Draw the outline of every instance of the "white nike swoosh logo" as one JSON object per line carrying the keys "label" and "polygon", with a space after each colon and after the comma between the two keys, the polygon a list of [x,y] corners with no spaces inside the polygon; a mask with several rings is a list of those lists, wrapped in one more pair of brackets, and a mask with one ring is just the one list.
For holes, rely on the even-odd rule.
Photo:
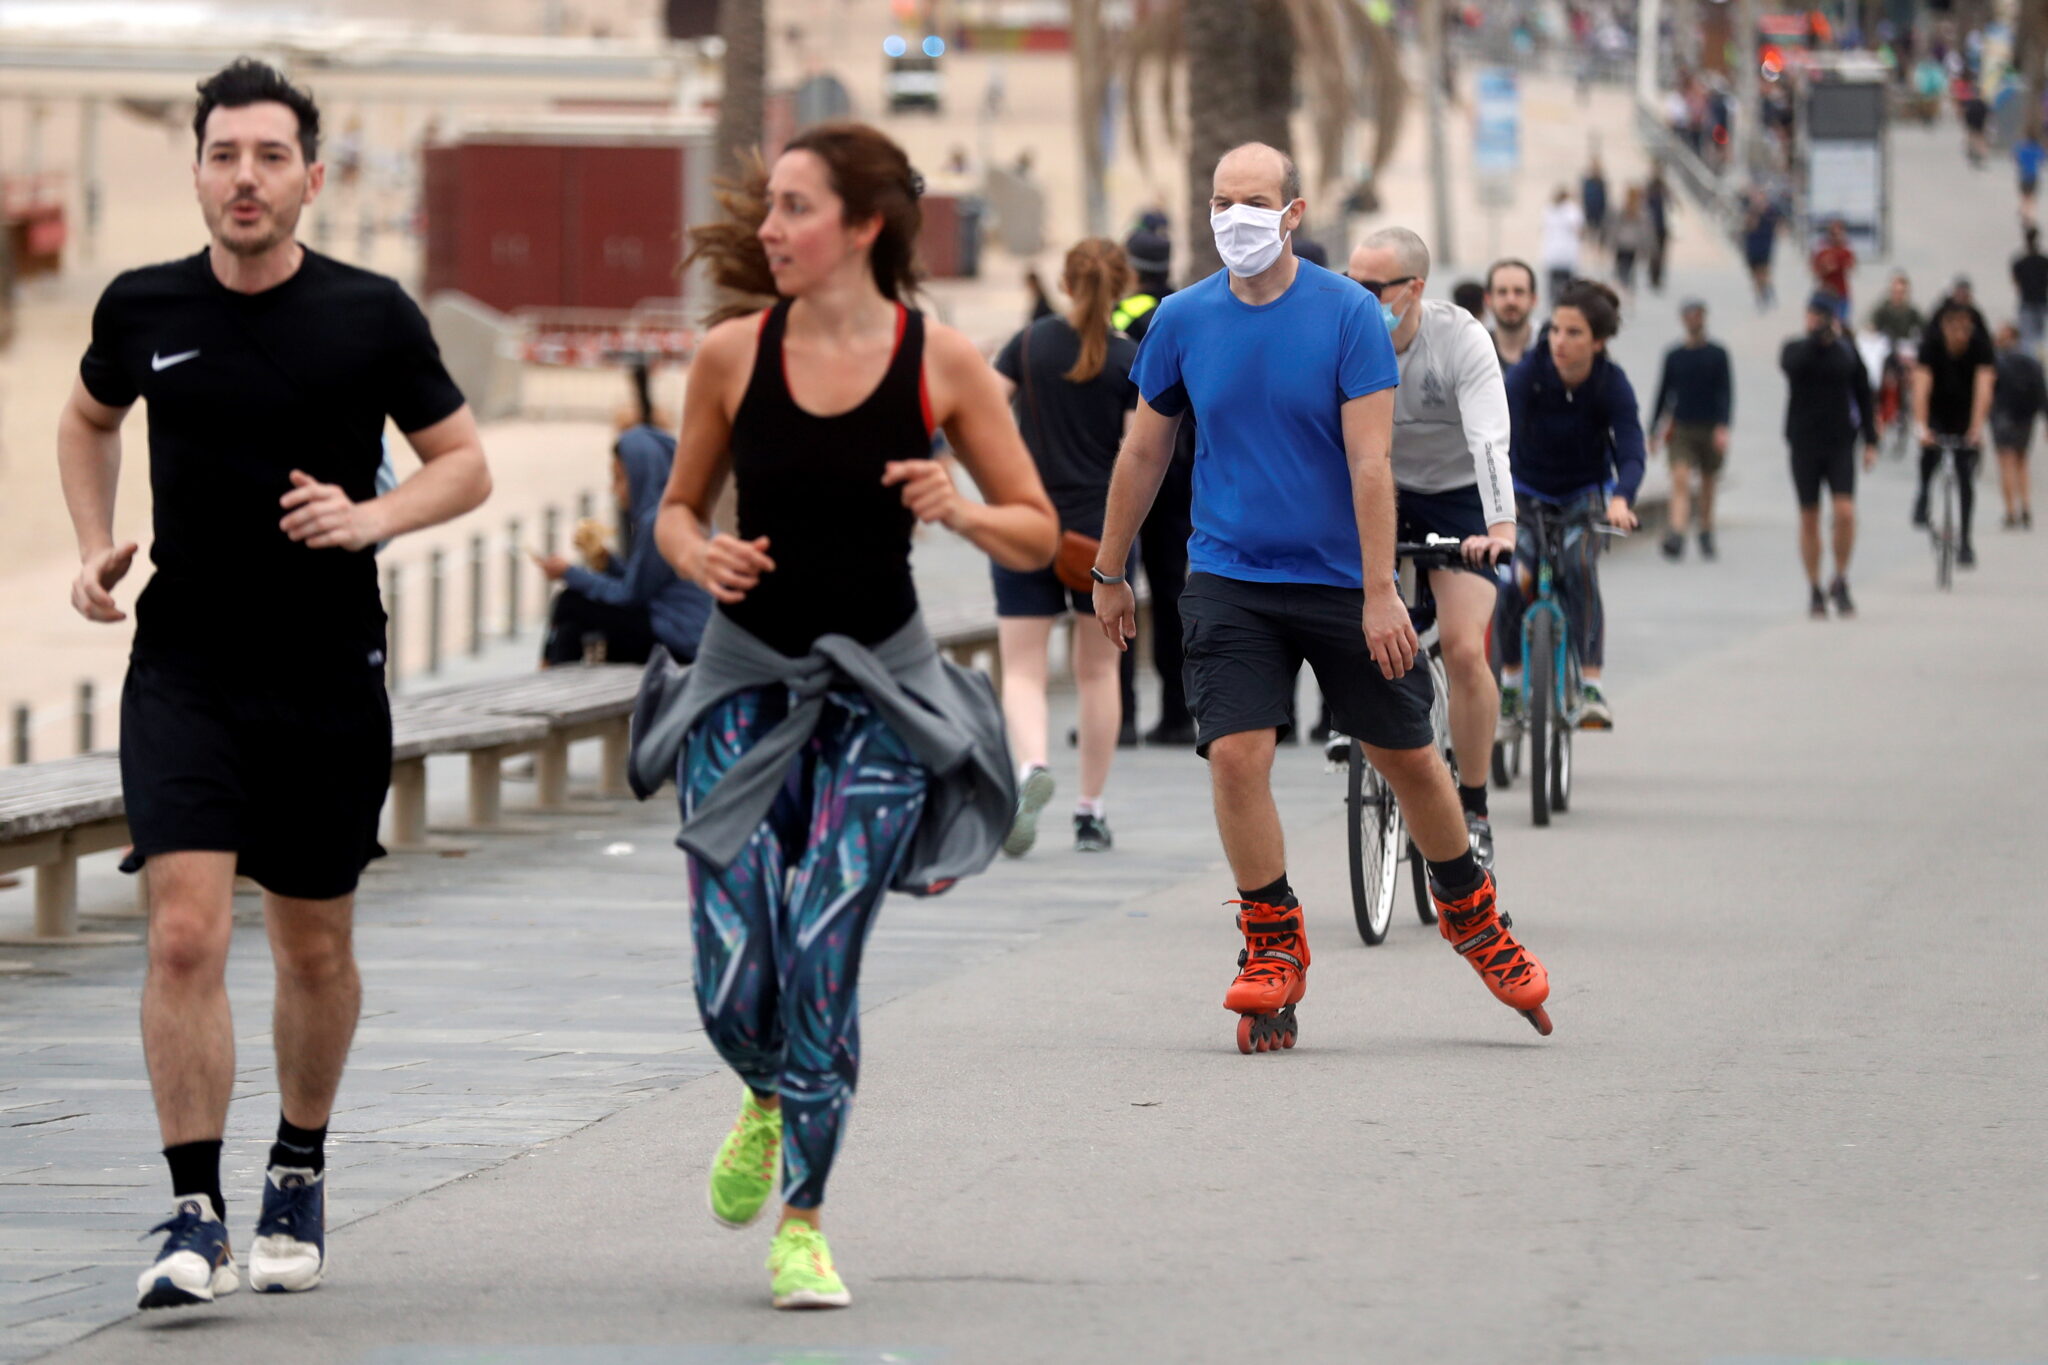
{"label": "white nike swoosh logo", "polygon": [[154,371],[161,371],[195,357],[199,355],[200,351],[196,349],[168,357],[152,354],[152,367]]}

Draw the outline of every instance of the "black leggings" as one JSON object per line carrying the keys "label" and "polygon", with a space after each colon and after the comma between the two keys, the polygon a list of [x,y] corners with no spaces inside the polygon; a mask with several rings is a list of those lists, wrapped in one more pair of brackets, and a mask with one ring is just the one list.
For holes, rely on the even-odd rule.
{"label": "black leggings", "polygon": [[579,662],[585,658],[585,637],[600,636],[604,643],[604,657],[608,662],[645,664],[655,644],[645,610],[616,606],[593,599],[566,587],[554,599],[542,654],[544,664],[556,665]]}
{"label": "black leggings", "polygon": [[[1955,463],[1958,487],[1958,506],[1960,517],[1960,538],[1964,544],[1970,543],[1974,502],[1974,479],[1980,456],[1979,448],[1966,446],[1955,449]],[[1919,498],[1924,505],[1928,497],[1931,481],[1941,459],[1941,447],[1931,445],[1922,447],[1919,476]]]}

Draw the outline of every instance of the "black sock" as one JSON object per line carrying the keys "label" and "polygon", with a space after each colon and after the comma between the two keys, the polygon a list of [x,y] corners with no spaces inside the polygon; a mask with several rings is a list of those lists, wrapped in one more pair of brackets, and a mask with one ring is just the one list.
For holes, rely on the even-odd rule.
{"label": "black sock", "polygon": [[1477,786],[1467,785],[1461,782],[1457,789],[1462,809],[1470,813],[1475,813],[1483,817],[1488,815],[1488,787],[1483,783]]}
{"label": "black sock", "polygon": [[326,1125],[316,1129],[304,1129],[293,1124],[281,1114],[277,1139],[270,1150],[268,1161],[269,1166],[312,1170],[316,1175],[324,1171],[324,1143],[327,1132]]}
{"label": "black sock", "polygon": [[1296,902],[1284,872],[1277,880],[1263,887],[1252,890],[1239,889],[1240,899],[1278,907],[1294,906]]}
{"label": "black sock", "polygon": [[1468,847],[1452,859],[1443,862],[1427,861],[1431,883],[1448,899],[1454,900],[1464,897],[1481,885],[1485,876]]}
{"label": "black sock", "polygon": [[174,1198],[202,1194],[208,1197],[217,1216],[225,1222],[225,1208],[219,1172],[222,1140],[206,1140],[179,1144],[162,1149],[172,1176]]}

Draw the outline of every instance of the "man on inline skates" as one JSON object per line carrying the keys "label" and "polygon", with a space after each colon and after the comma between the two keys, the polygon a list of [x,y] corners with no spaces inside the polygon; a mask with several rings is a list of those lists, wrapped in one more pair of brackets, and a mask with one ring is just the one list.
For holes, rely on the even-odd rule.
{"label": "man on inline skates", "polygon": [[1432,745],[1428,672],[1414,668],[1417,639],[1393,580],[1394,500],[1389,454],[1398,366],[1380,306],[1348,280],[1295,257],[1289,239],[1306,210],[1295,165],[1273,147],[1248,143],[1223,156],[1213,177],[1212,228],[1226,268],[1161,302],[1133,370],[1142,398],[1116,467],[1094,572],[1096,616],[1120,649],[1135,635],[1134,596],[1121,575],[1131,543],[1162,479],[1182,413],[1199,410],[1189,580],[1182,598],[1189,698],[1200,752],[1209,759],[1219,831],[1238,886],[1238,925],[1247,941],[1224,1006],[1241,1015],[1237,1039],[1242,1052],[1291,1046],[1309,958],[1301,907],[1288,885],[1283,836],[1269,781],[1277,741],[1289,727],[1294,678],[1304,660],[1313,667],[1339,728],[1356,737],[1394,789],[1429,868],[1444,933],[1495,994],[1548,1032],[1546,976],[1496,911],[1493,879],[1474,859],[1450,773]]}

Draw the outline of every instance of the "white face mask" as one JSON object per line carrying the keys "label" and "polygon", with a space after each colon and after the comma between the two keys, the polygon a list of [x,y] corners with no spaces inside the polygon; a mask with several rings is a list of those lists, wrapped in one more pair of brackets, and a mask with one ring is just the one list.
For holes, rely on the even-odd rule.
{"label": "white face mask", "polygon": [[1242,278],[1256,276],[1271,268],[1280,256],[1286,236],[1280,226],[1286,211],[1239,204],[1212,214],[1212,228],[1220,257],[1232,275]]}

